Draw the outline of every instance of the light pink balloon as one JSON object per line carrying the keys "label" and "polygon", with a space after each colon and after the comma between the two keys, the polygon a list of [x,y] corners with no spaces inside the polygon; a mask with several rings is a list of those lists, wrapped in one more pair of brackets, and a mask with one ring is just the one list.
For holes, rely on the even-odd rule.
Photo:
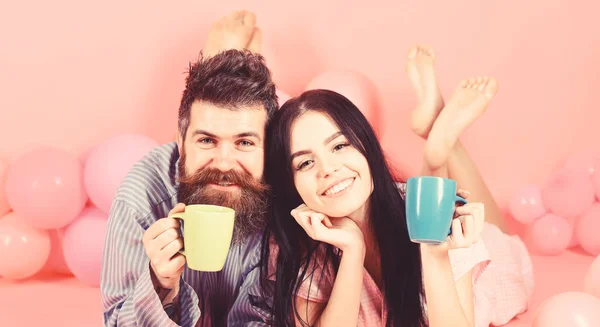
{"label": "light pink balloon", "polygon": [[573,231],[571,225],[565,218],[549,213],[535,221],[529,229],[531,240],[534,246],[541,254],[548,255],[555,255],[559,254],[565,250],[571,241]]}
{"label": "light pink balloon", "polygon": [[24,154],[11,163],[8,172],[6,183],[6,191],[10,207],[29,224],[34,227],[45,229],[61,228],[71,222],[83,208],[88,199],[83,185],[82,174],[82,166],[76,156],[65,151],[48,147],[39,147]]}
{"label": "light pink balloon", "polygon": [[595,203],[586,213],[579,218],[575,231],[578,240],[582,248],[587,252],[593,255],[600,255],[600,238],[599,234],[600,228],[600,203]]}
{"label": "light pink balloon", "polygon": [[88,154],[84,169],[84,180],[86,189],[93,204],[104,212],[108,213],[112,204],[113,199],[120,184],[134,164],[144,157],[144,156],[159,144],[150,138],[142,135],[130,134],[126,134],[113,137],[103,142],[92,149]]}
{"label": "light pink balloon", "polygon": [[107,214],[97,208],[85,208],[79,217],[66,228],[63,239],[63,249],[66,262],[70,270],[77,279],[90,286],[97,287],[100,283],[101,267],[104,243],[104,239],[107,225]]}
{"label": "light pink balloon", "polygon": [[278,88],[276,89],[276,93],[278,97],[278,102],[280,108],[285,102],[291,98],[292,97],[285,92]]}
{"label": "light pink balloon", "polygon": [[50,250],[50,238],[49,233],[45,230],[39,229],[29,226],[17,213],[10,213],[0,219],[0,276],[9,279],[19,280],[27,278],[32,276],[41,270],[49,256]]}
{"label": "light pink balloon", "polygon": [[577,170],[587,172],[591,175],[595,172],[595,164],[597,160],[600,160],[600,152],[591,149],[582,151],[569,156],[565,163],[565,169]]}
{"label": "light pink balloon", "polygon": [[533,327],[591,327],[600,326],[600,299],[586,293],[580,292],[563,292],[555,295],[543,302],[534,315]]}
{"label": "light pink balloon", "polygon": [[577,237],[576,228],[579,221],[580,217],[574,217],[572,218],[568,218],[567,220],[571,226],[571,227],[573,231],[570,243],[569,242],[568,248],[573,248],[578,246],[579,245],[579,241]]}
{"label": "light pink balloon", "polygon": [[377,89],[373,82],[364,75],[355,71],[334,70],[324,72],[312,79],[305,88],[305,90],[324,89],[331,90],[343,95],[351,101],[363,113],[375,130],[379,131],[380,127],[380,113],[379,111],[380,103]]}
{"label": "light pink balloon", "polygon": [[528,224],[539,218],[546,213],[546,210],[543,203],[540,188],[535,185],[528,185],[519,189],[513,196],[509,205],[510,212],[515,219],[521,223]]}
{"label": "light pink balloon", "polygon": [[584,288],[585,292],[595,296],[600,299],[600,256],[598,256],[592,263],[588,269],[584,281]]}
{"label": "light pink balloon", "polygon": [[64,235],[64,229],[55,229],[48,231],[50,236],[51,244],[51,250],[47,261],[42,271],[46,273],[55,274],[66,275],[70,275],[72,274],[70,270],[67,265],[66,261],[64,257],[63,248],[62,244]]}
{"label": "light pink balloon", "polygon": [[5,190],[6,190],[6,177],[8,169],[8,164],[4,161],[0,159],[0,217],[4,215],[10,211],[10,208]]}
{"label": "light pink balloon", "polygon": [[594,187],[588,173],[582,171],[563,168],[554,173],[549,179],[542,190],[542,199],[546,208],[560,216],[565,217],[575,217],[580,215],[590,208],[594,200]]}
{"label": "light pink balloon", "polygon": [[600,201],[600,160],[597,160],[595,164],[595,168],[593,173],[592,176],[592,181],[594,186],[596,198]]}

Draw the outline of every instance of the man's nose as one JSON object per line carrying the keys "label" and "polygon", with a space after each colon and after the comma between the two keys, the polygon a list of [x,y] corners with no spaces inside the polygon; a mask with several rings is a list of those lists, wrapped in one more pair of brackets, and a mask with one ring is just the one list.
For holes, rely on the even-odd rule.
{"label": "man's nose", "polygon": [[234,149],[232,149],[228,146],[221,146],[217,151],[216,156],[214,160],[214,167],[221,171],[226,172],[234,168],[236,162]]}

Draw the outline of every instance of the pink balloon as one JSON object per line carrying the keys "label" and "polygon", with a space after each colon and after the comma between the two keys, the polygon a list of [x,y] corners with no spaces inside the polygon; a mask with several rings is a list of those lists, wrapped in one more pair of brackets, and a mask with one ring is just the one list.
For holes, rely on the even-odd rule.
{"label": "pink balloon", "polygon": [[98,145],[89,152],[84,170],[84,180],[86,189],[93,204],[100,209],[107,213],[110,211],[113,199],[120,184],[134,164],[144,157],[144,156],[159,144],[150,138],[142,135],[128,134],[113,137]]}
{"label": "pink balloon", "polygon": [[90,286],[97,287],[100,283],[100,276],[105,234],[107,225],[107,214],[97,208],[85,208],[79,217],[65,229],[63,244],[64,256],[70,271],[74,274],[77,279]]}
{"label": "pink balloon", "polygon": [[277,88],[276,91],[276,93],[278,97],[278,102],[280,108],[285,102],[291,98],[291,96],[281,90]]}
{"label": "pink balloon", "polygon": [[594,171],[592,175],[592,181],[594,186],[596,198],[600,201],[600,159],[596,161]]}
{"label": "pink balloon", "polygon": [[600,326],[600,299],[586,293],[580,292],[565,292],[553,296],[542,303],[535,314],[532,327],[585,327]]}
{"label": "pink balloon", "polygon": [[600,230],[600,203],[595,203],[585,214],[580,217],[575,230],[576,236],[582,248],[589,253],[593,255],[600,255],[600,238],[598,234]]}
{"label": "pink balloon", "polygon": [[38,229],[32,227],[25,223],[24,219],[15,213],[10,213],[0,219],[0,276],[10,279],[18,280],[27,278],[32,276],[41,270],[49,256],[50,250],[50,236],[46,230]]}
{"label": "pink balloon", "polygon": [[10,205],[14,211],[33,227],[48,229],[60,228],[72,221],[83,208],[87,200],[87,196],[83,186],[82,173],[82,166],[77,157],[65,151],[48,147],[39,147],[17,158],[9,167],[6,183],[6,191]]}
{"label": "pink balloon", "polygon": [[550,255],[555,255],[559,254],[565,250],[571,241],[573,231],[571,226],[565,218],[549,213],[540,218],[533,223],[530,228],[530,236],[534,246],[541,254]]}
{"label": "pink balloon", "polygon": [[600,153],[590,149],[590,150],[583,151],[576,153],[572,155],[566,160],[565,165],[565,169],[576,170],[589,173],[591,176],[595,171],[595,164],[597,160],[600,160]]}
{"label": "pink balloon", "polygon": [[579,217],[573,217],[575,218],[571,218],[567,219],[573,231],[572,235],[568,248],[573,248],[578,246],[579,245],[579,241],[577,237],[576,228],[579,221]]}
{"label": "pink balloon", "polygon": [[10,211],[10,207],[8,201],[5,190],[6,177],[8,169],[8,164],[2,160],[0,160],[0,216],[4,215]]}
{"label": "pink balloon", "polygon": [[509,205],[510,211],[515,220],[525,224],[528,224],[539,218],[546,213],[546,210],[543,203],[540,188],[534,185],[529,185],[521,188],[514,194]]}
{"label": "pink balloon", "polygon": [[588,269],[584,281],[584,288],[585,292],[595,296],[600,299],[600,256],[598,256],[592,263]]}
{"label": "pink balloon", "polygon": [[64,229],[56,229],[48,231],[50,236],[51,246],[50,254],[46,263],[42,271],[53,274],[68,275],[72,274],[70,270],[67,265],[63,252],[63,245],[62,245],[64,234]]}
{"label": "pink balloon", "polygon": [[357,72],[349,71],[328,71],[320,74],[310,81],[304,90],[325,89],[334,91],[343,95],[349,99],[363,113],[375,130],[380,128],[379,106],[380,106],[376,85],[365,76]]}
{"label": "pink balloon", "polygon": [[545,207],[560,216],[565,217],[575,217],[584,213],[592,204],[594,200],[594,188],[588,173],[582,171],[562,168],[552,175],[542,190],[542,196]]}

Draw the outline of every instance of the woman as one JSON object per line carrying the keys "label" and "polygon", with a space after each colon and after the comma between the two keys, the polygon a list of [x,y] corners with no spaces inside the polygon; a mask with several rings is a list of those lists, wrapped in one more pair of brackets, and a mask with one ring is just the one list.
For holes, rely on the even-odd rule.
{"label": "woman", "polygon": [[489,260],[486,250],[479,238],[483,225],[482,204],[472,203],[457,208],[451,235],[441,245],[420,245],[411,242],[408,236],[404,211],[404,203],[374,132],[363,115],[348,99],[332,91],[314,90],[288,101],[275,115],[267,129],[265,180],[271,187],[272,201],[269,214],[269,228],[265,233],[262,270],[263,290],[273,297],[272,317],[276,325],[292,326],[299,325],[388,326],[474,326],[472,284]]}

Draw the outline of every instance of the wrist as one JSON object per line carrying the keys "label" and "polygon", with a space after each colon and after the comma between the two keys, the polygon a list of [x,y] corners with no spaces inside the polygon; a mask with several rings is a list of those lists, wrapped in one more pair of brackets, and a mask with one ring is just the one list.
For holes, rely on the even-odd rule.
{"label": "wrist", "polygon": [[176,284],[173,288],[169,290],[169,292],[166,296],[162,301],[162,304],[165,305],[167,304],[177,302],[175,301],[178,297],[179,293],[179,283],[176,283]]}
{"label": "wrist", "polygon": [[344,247],[344,249],[339,249],[342,250],[342,258],[346,257],[347,258],[357,259],[359,261],[364,262],[364,259],[366,255],[366,247],[364,243],[365,242],[357,242],[357,243]]}
{"label": "wrist", "polygon": [[420,244],[420,249],[422,260],[426,260],[443,261],[449,258],[448,250],[446,246],[442,245],[428,244]]}
{"label": "wrist", "polygon": [[152,285],[160,300],[163,305],[173,302],[178,295],[179,291],[179,279],[172,285],[167,286],[162,284],[161,282],[154,272],[151,266],[150,269],[150,274]]}

